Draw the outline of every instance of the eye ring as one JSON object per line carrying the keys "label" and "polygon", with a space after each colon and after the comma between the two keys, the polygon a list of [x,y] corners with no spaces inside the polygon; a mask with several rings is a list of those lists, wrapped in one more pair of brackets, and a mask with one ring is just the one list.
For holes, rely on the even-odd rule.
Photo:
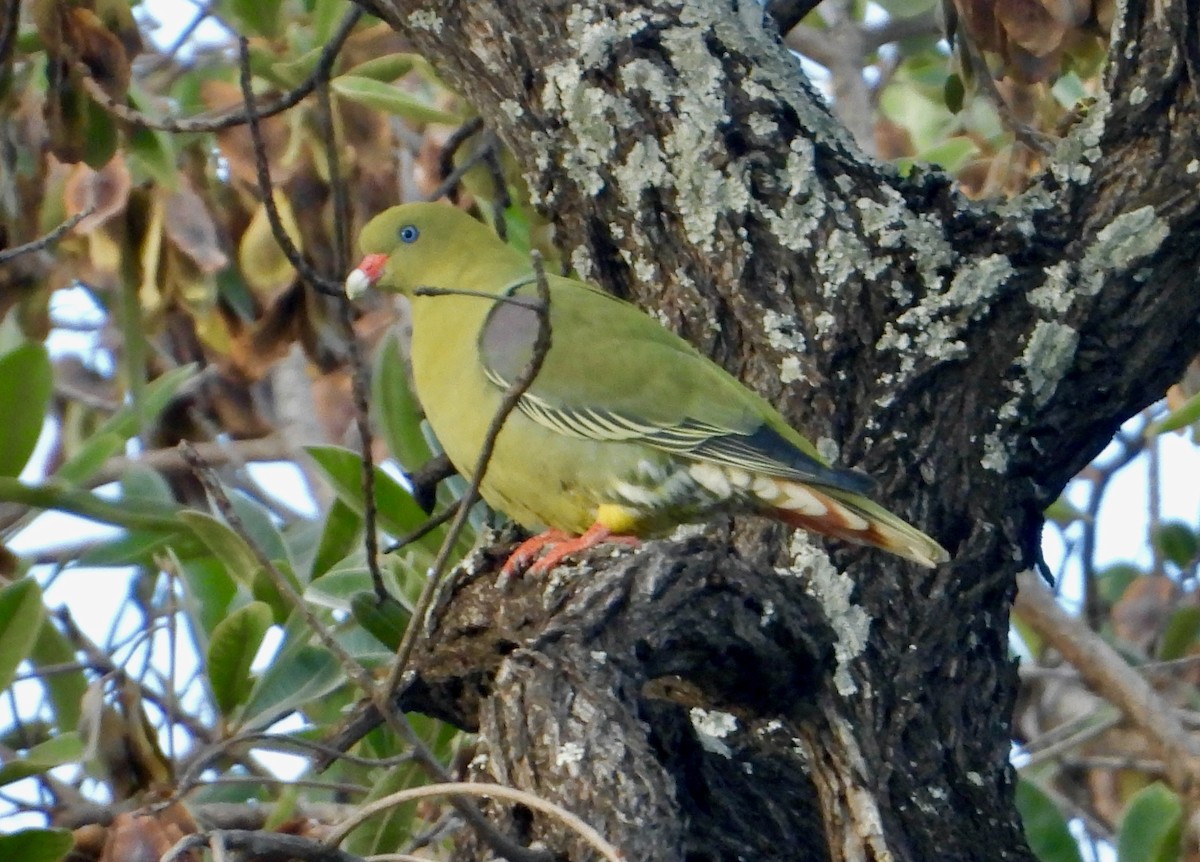
{"label": "eye ring", "polygon": [[405,243],[413,243],[418,239],[420,232],[416,226],[410,224],[400,228],[398,235],[401,241]]}

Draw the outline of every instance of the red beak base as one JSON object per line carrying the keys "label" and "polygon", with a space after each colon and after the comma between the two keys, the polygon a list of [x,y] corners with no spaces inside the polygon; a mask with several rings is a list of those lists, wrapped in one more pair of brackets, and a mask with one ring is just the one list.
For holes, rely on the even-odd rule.
{"label": "red beak base", "polygon": [[347,294],[351,299],[355,299],[378,280],[382,274],[388,259],[387,254],[369,254],[364,257],[358,266],[346,277],[345,288]]}

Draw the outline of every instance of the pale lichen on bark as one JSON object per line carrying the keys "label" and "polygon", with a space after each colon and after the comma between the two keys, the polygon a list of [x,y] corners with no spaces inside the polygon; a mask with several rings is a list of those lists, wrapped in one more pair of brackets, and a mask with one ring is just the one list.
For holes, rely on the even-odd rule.
{"label": "pale lichen on bark", "polygon": [[872,619],[863,608],[851,599],[856,585],[851,577],[834,566],[827,552],[816,544],[802,531],[796,531],[792,536],[789,548],[791,566],[775,570],[781,575],[801,578],[807,591],[820,602],[827,620],[835,636],[834,646],[836,663],[834,674],[835,687],[842,696],[850,696],[859,690],[850,672],[850,663],[862,653],[868,641]]}

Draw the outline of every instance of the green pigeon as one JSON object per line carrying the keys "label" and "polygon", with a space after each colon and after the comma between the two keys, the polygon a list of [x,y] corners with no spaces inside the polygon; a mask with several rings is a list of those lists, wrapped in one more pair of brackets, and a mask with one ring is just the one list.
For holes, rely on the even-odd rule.
{"label": "green pigeon", "polygon": [[[539,371],[503,424],[479,489],[487,503],[528,528],[545,531],[516,549],[505,570],[520,572],[542,553],[532,570],[543,573],[573,553],[607,541],[630,543],[667,533],[677,526],[730,513],[756,513],[811,532],[880,548],[930,568],[949,559],[938,542],[866,497],[874,483],[862,473],[832,467],[768,402],[639,309],[580,280],[549,275],[549,346]],[[471,478],[491,421],[511,384],[530,363],[541,323],[537,277],[530,259],[466,213],[446,204],[414,203],[391,208],[372,219],[361,231],[360,244],[366,257],[346,281],[347,293],[355,297],[369,286],[409,295],[412,301],[412,369],[416,392],[432,429],[457,471]],[[460,292],[415,295],[417,287]]]}

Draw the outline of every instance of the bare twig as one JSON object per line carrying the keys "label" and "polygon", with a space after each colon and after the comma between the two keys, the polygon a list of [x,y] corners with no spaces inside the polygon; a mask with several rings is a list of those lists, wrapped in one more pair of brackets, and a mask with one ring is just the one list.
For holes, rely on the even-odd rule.
{"label": "bare twig", "polygon": [[94,211],[96,205],[92,204],[83,210],[68,218],[62,223],[44,235],[34,240],[8,249],[0,250],[0,265],[21,255],[41,250],[58,241],[81,221]]}
{"label": "bare twig", "polygon": [[[456,153],[468,139],[483,128],[483,119],[477,116],[468,120],[456,129],[446,140],[441,149],[439,156],[439,169],[441,180],[438,188],[441,193],[431,199],[435,200],[444,195],[451,201],[457,203],[458,197],[458,180],[463,174],[457,174],[453,160]],[[446,182],[452,175],[457,175],[454,185],[446,186]]]}
{"label": "bare twig", "polygon": [[958,42],[966,63],[982,90],[993,103],[1001,119],[1017,140],[1039,155],[1046,156],[1053,150],[1054,139],[1024,122],[1014,111],[997,87],[990,70],[970,38],[960,34]]}
{"label": "bare twig", "polygon": [[400,791],[383,797],[363,806],[344,822],[334,826],[325,840],[327,845],[336,846],[356,827],[373,815],[413,800],[446,795],[467,795],[506,800],[554,816],[585,840],[609,862],[627,862],[623,854],[588,824],[568,810],[528,792],[496,784],[452,782]]}
{"label": "bare twig", "polygon": [[[472,507],[478,498],[480,485],[486,473],[498,435],[509,415],[536,377],[551,346],[550,307],[549,287],[540,254],[534,250],[531,254],[540,304],[535,308],[539,317],[539,327],[529,362],[507,389],[489,425],[468,487],[461,500],[458,512],[429,571],[422,592],[414,609],[412,621],[405,631],[385,687],[386,696],[390,699],[396,690],[406,667],[425,615],[428,611],[447,563]],[[484,294],[487,299],[496,300],[505,298]]]}
{"label": "bare twig", "polygon": [[298,835],[252,830],[214,830],[185,836],[163,856],[161,862],[176,862],[192,850],[207,846],[211,848],[216,860],[219,847],[237,851],[262,862],[288,862],[295,859],[304,862],[364,862],[362,858],[328,845],[319,843]]}
{"label": "bare twig", "polygon": [[309,628],[323,645],[333,654],[349,677],[365,692],[371,692],[374,687],[369,673],[334,637],[331,631],[313,613],[291,582],[274,564],[249,533],[210,467],[191,444],[186,441],[179,443],[179,449],[208,493],[230,528],[248,545],[258,564],[268,575],[272,583],[292,608],[300,614]]}
{"label": "bare twig", "polygon": [[[206,463],[212,466],[232,464],[240,467],[250,462],[265,462],[289,460],[293,454],[282,441],[274,437],[223,442],[195,442],[191,444]],[[114,456],[86,481],[89,486],[100,486],[117,480],[131,467],[142,466],[166,473],[182,473],[192,469],[182,454],[176,447],[147,450],[136,456]]]}
{"label": "bare twig", "polygon": [[461,500],[456,500],[436,515],[432,516],[421,525],[409,533],[401,537],[385,549],[384,553],[394,553],[419,540],[451,519],[457,512],[461,505]]}
{"label": "bare twig", "polygon": [[320,292],[332,296],[344,296],[344,290],[338,281],[326,278],[316,271],[304,258],[284,228],[274,199],[273,188],[266,152],[259,125],[259,115],[252,90],[248,40],[244,37],[238,37],[240,74],[239,79],[245,103],[245,109],[253,146],[259,188],[274,238],[287,259],[304,281]]}
{"label": "bare twig", "polygon": [[1097,694],[1116,706],[1155,746],[1166,764],[1169,782],[1184,796],[1200,791],[1200,747],[1179,720],[1171,706],[1109,645],[1083,622],[1061,608],[1048,588],[1030,571],[1018,576],[1019,591],[1014,607],[1026,622],[1078,669],[1085,683]]}
{"label": "bare twig", "polygon": [[[339,318],[344,331],[350,363],[354,417],[361,448],[361,479],[364,503],[364,540],[367,565],[378,601],[382,602],[389,597],[379,565],[379,544],[376,519],[375,468],[373,457],[373,436],[369,421],[368,378],[364,359],[353,326],[353,305],[344,290],[340,290],[337,299]],[[341,173],[327,77],[320,81],[317,89],[321,134],[328,162],[334,214],[334,271],[345,274],[349,267],[349,203]]]}
{"label": "bare twig", "polygon": [[[404,716],[390,706],[395,683],[376,687],[365,668],[334,639],[331,632],[315,616],[289,581],[270,560],[250,535],[211,471],[186,440],[179,446],[231,529],[249,546],[258,564],[262,566],[288,604],[300,614],[310,629],[339,662],[349,678],[370,697],[372,703],[391,728],[404,738],[412,750],[414,759],[434,778],[441,781],[447,780],[446,770],[424,744]],[[451,801],[496,852],[515,862],[548,862],[548,854],[526,848],[499,832],[468,799],[459,798]],[[411,623],[405,635],[419,627]]]}
{"label": "bare twig", "polygon": [[[83,76],[83,85],[90,98],[117,117],[138,126],[174,133],[195,133],[219,131],[249,123],[251,111],[250,104],[243,110],[237,110],[213,116],[202,115],[191,118],[155,118],[111,98],[91,76],[87,67],[77,64]],[[355,5],[346,15],[322,51],[317,66],[309,77],[296,88],[268,103],[254,108],[255,117],[260,120],[274,116],[295,106],[313,92],[321,75],[328,75],[343,45],[361,16],[362,10]]]}
{"label": "bare twig", "polygon": [[504,214],[511,204],[507,182],[497,148],[497,142],[493,135],[483,153],[483,160],[489,170],[496,192],[492,200],[493,224],[497,233],[501,240],[507,240],[507,229]]}
{"label": "bare twig", "polygon": [[1122,451],[1105,464],[1092,464],[1085,472],[1092,477],[1092,487],[1083,527],[1081,562],[1083,569],[1083,586],[1084,616],[1091,628],[1098,629],[1101,625],[1103,613],[1095,582],[1096,574],[1097,522],[1100,507],[1108,484],[1115,474],[1139,455],[1145,444],[1145,434],[1137,434],[1130,437],[1119,434],[1113,439],[1122,445]]}

